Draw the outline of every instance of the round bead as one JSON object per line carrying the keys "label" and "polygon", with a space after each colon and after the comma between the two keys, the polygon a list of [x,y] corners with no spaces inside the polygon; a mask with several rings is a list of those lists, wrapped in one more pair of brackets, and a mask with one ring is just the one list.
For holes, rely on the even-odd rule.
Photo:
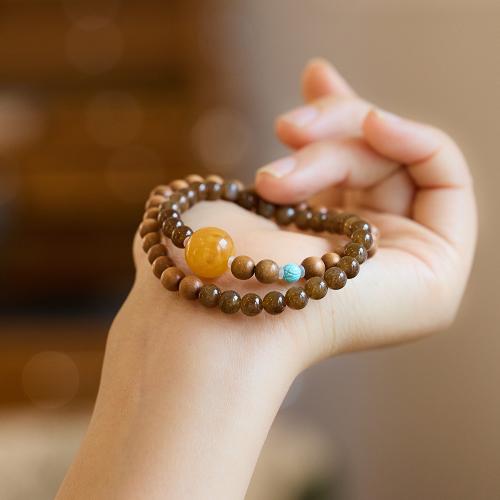
{"label": "round bead", "polygon": [[360,264],[364,263],[367,260],[368,256],[367,250],[364,247],[364,246],[358,243],[350,243],[346,245],[344,251],[344,255],[350,256],[355,258]]}
{"label": "round bead", "polygon": [[180,191],[179,192],[183,194],[187,198],[189,205],[189,206],[193,206],[198,200],[198,195],[197,190],[190,186],[186,188],[185,188]]}
{"label": "round bead", "polygon": [[237,278],[241,280],[246,280],[252,277],[254,273],[255,265],[254,261],[250,257],[246,256],[237,256],[232,260],[231,265],[231,271],[233,275]]}
{"label": "round bead", "polygon": [[294,221],[296,225],[299,229],[305,230],[310,228],[310,224],[312,217],[312,212],[310,209],[306,208],[307,209],[297,210],[295,216]]}
{"label": "round bead", "polygon": [[238,293],[232,290],[228,290],[223,292],[220,297],[219,302],[219,307],[221,311],[227,314],[232,314],[236,313],[240,309],[241,299]]}
{"label": "round bead", "polygon": [[308,279],[315,276],[322,277],[325,271],[325,265],[323,261],[320,257],[310,256],[312,257],[308,257],[302,261],[302,265],[305,270],[305,278]]}
{"label": "round bead", "polygon": [[241,299],[241,310],[245,315],[250,316],[254,316],[258,314],[262,311],[263,307],[263,302],[259,295],[252,293],[246,293]]}
{"label": "round bead", "polygon": [[164,244],[158,243],[154,245],[148,250],[147,257],[148,255],[148,261],[152,264],[156,258],[157,258],[163,255],[167,255],[167,249]]}
{"label": "round bead", "polygon": [[276,208],[275,205],[262,199],[260,199],[257,206],[257,213],[262,216],[266,218],[271,218],[274,216]]}
{"label": "round bead", "polygon": [[193,233],[187,243],[185,250],[185,258],[188,265],[194,274],[202,278],[215,278],[222,275],[227,269],[228,258],[232,255],[234,246],[232,239],[226,231],[215,227],[206,227],[198,230]]}
{"label": "round bead", "polygon": [[160,242],[160,234],[157,232],[152,232],[154,233],[149,233],[144,236],[142,243],[142,247],[145,252],[148,252],[151,247],[156,244]]}
{"label": "round bead", "polygon": [[155,259],[152,265],[152,269],[154,274],[157,278],[160,278],[163,272],[164,271],[169,267],[173,266],[173,262],[167,255],[163,255]]}
{"label": "round bead", "polygon": [[238,196],[239,190],[240,190],[239,183],[235,181],[225,181],[222,186],[222,190],[221,195],[222,199],[229,201],[236,201]]}
{"label": "round bead", "polygon": [[195,181],[190,184],[190,187],[196,191],[198,200],[201,201],[206,200],[207,194],[207,187],[205,182],[201,182]]}
{"label": "round bead", "polygon": [[326,220],[324,224],[325,230],[326,230],[332,233],[343,234],[344,223],[348,219],[354,215],[346,212],[329,212]]}
{"label": "round bead", "polygon": [[162,225],[162,231],[164,235],[168,238],[172,238],[172,234],[175,229],[179,227],[183,226],[183,222],[179,218],[173,217],[172,217],[165,220]]}
{"label": "round bead", "polygon": [[205,307],[212,308],[217,306],[222,292],[216,285],[212,284],[207,284],[209,285],[205,285],[200,289],[199,298],[200,301]]}
{"label": "round bead", "polygon": [[351,238],[354,243],[358,243],[364,246],[365,249],[368,250],[372,247],[373,243],[373,237],[370,231],[368,231],[363,229],[359,229],[355,231],[352,234]]}
{"label": "round bead", "polygon": [[194,182],[204,182],[204,178],[202,176],[195,174],[191,174],[185,177],[185,181],[189,184],[191,184]]}
{"label": "round bead", "polygon": [[269,291],[265,296],[263,300],[263,306],[266,312],[270,314],[275,315],[280,313],[284,310],[286,306],[285,297],[280,292],[276,291]]}
{"label": "round bead", "polygon": [[283,279],[287,282],[292,283],[298,281],[302,276],[301,277],[302,272],[300,266],[294,263],[290,263],[283,266]]}
{"label": "round bead", "polygon": [[147,209],[151,208],[158,207],[167,200],[164,196],[160,195],[152,195],[147,201],[145,207]]}
{"label": "round bead", "polygon": [[336,290],[340,289],[344,287],[347,281],[347,275],[343,270],[335,266],[328,269],[325,273],[324,278],[329,288]]}
{"label": "round bead", "polygon": [[167,219],[174,218],[180,219],[180,212],[170,209],[162,209],[159,213],[157,217],[158,221],[161,223],[165,222]]}
{"label": "round bead", "polygon": [[294,221],[293,220],[295,216],[295,211],[294,207],[290,206],[282,206],[277,208],[275,214],[275,218],[276,222],[280,225],[287,225]]}
{"label": "round bead", "polygon": [[183,212],[189,209],[190,205],[189,201],[186,195],[181,191],[177,191],[171,195],[170,200],[172,202],[177,203],[179,207],[181,212]]}
{"label": "round bead", "polygon": [[221,198],[222,190],[222,184],[213,181],[209,181],[206,183],[207,189],[207,199],[211,201],[217,200]]}
{"label": "round bead", "polygon": [[193,232],[191,228],[187,226],[183,225],[182,226],[176,227],[172,233],[172,237],[171,238],[174,245],[179,248],[184,248],[184,243],[187,237],[192,236]]}
{"label": "round bead", "polygon": [[277,281],[279,278],[279,267],[277,263],[269,259],[264,259],[257,263],[255,267],[255,276],[259,282],[268,284]]}
{"label": "round bead", "polygon": [[237,203],[244,208],[248,210],[252,210],[257,206],[258,199],[254,192],[250,190],[241,190],[238,194]]}
{"label": "round bead", "polygon": [[311,299],[318,300],[322,298],[327,294],[328,288],[327,284],[322,277],[312,277],[306,281],[305,286],[305,291]]}
{"label": "round bead", "polygon": [[203,282],[197,277],[193,275],[185,276],[181,281],[179,285],[179,294],[184,298],[191,300],[195,300],[198,296],[203,285]]}
{"label": "round bead", "polygon": [[159,222],[155,219],[144,219],[139,228],[139,233],[141,237],[143,237],[147,234],[153,232],[158,231],[159,227]]}
{"label": "round bead", "polygon": [[344,271],[349,279],[353,278],[359,273],[360,267],[359,263],[354,257],[348,256],[344,256],[338,262],[337,266]]}
{"label": "round bead", "polygon": [[340,259],[340,255],[334,252],[330,252],[325,254],[321,257],[325,265],[325,268],[328,269],[334,266],[338,263]]}
{"label": "round bead", "polygon": [[212,182],[216,183],[221,184],[224,182],[224,179],[220,176],[216,174],[211,174],[207,176],[205,180],[208,182]]}
{"label": "round bead", "polygon": [[143,217],[143,220],[148,219],[158,219],[160,211],[160,207],[153,207],[146,210]]}
{"label": "round bead", "polygon": [[166,268],[161,275],[160,280],[161,284],[168,290],[173,291],[177,291],[179,287],[180,282],[185,276],[182,270],[174,266]]}
{"label": "round bead", "polygon": [[172,194],[172,190],[169,186],[165,185],[158,185],[151,191],[150,196],[159,195],[166,197],[170,196]]}
{"label": "round bead", "polygon": [[183,212],[182,211],[180,204],[176,201],[168,199],[168,200],[163,203],[162,202],[161,208],[164,210],[174,210],[179,212]]}
{"label": "round bead", "polygon": [[320,232],[324,231],[324,224],[326,220],[327,216],[327,214],[326,210],[317,210],[312,213],[312,216],[309,225],[312,230],[316,232]]}
{"label": "round bead", "polygon": [[307,305],[309,298],[305,290],[301,287],[295,286],[288,289],[285,296],[286,305],[291,308],[297,310],[303,309]]}
{"label": "round bead", "polygon": [[188,187],[188,182],[182,179],[178,179],[173,181],[169,184],[169,186],[173,191],[177,191],[184,188]]}

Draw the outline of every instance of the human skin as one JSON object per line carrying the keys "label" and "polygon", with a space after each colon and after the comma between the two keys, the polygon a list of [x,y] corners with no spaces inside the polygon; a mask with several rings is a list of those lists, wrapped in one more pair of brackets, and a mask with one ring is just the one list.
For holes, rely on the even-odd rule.
{"label": "human skin", "polygon": [[[313,196],[329,205],[341,206],[364,216],[381,231],[377,255],[362,266],[360,274],[339,291],[330,291],[322,301],[311,301],[304,310],[248,318],[242,315],[229,316],[188,301],[164,290],[152,273],[137,234],[134,243],[134,259],[137,271],[134,286],[114,321],[109,334],[99,395],[86,437],[56,499],[243,499],[267,432],[291,383],[302,370],[322,359],[351,351],[362,350],[414,340],[447,327],[455,316],[469,275],[476,239],[476,208],[471,177],[465,160],[456,144],[441,130],[390,115],[361,99],[329,63],[317,58],[308,64],[303,75],[303,92],[307,106],[278,117],[276,128],[279,139],[291,148],[291,155],[258,170],[255,187],[264,198],[281,203],[294,203]],[[272,222],[224,201],[198,204],[185,215],[185,222],[195,229],[205,226],[223,227],[234,237],[238,253],[250,255],[256,260],[267,257],[280,262],[299,262],[306,256],[329,252],[331,242],[319,236],[280,229]],[[219,281],[223,288],[268,290],[262,284],[238,282],[226,275]],[[182,253],[174,249],[175,262],[182,262]]]}

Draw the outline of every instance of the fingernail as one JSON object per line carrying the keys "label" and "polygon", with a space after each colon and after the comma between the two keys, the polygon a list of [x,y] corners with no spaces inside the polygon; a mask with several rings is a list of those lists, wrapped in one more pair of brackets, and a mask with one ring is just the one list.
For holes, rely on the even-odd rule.
{"label": "fingernail", "polygon": [[280,115],[280,119],[288,122],[295,126],[299,127],[303,127],[307,125],[313,121],[317,117],[319,113],[317,107],[313,106],[303,106],[287,113],[281,116]]}
{"label": "fingernail", "polygon": [[277,178],[280,178],[288,174],[293,171],[296,165],[296,161],[295,158],[290,156],[278,160],[268,164],[258,169],[257,174],[267,173]]}
{"label": "fingernail", "polygon": [[397,125],[401,124],[404,120],[400,117],[390,112],[375,108],[373,111],[378,118],[382,120],[387,121],[396,125]]}

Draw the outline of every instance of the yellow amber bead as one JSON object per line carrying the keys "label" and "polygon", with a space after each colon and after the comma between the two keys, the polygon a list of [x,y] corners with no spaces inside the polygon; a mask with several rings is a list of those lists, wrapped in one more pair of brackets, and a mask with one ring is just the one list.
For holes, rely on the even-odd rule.
{"label": "yellow amber bead", "polygon": [[221,229],[214,227],[205,227],[194,232],[189,239],[185,248],[185,258],[188,265],[195,275],[202,278],[215,278],[222,275],[228,268],[228,260],[233,253],[234,244],[228,233]]}

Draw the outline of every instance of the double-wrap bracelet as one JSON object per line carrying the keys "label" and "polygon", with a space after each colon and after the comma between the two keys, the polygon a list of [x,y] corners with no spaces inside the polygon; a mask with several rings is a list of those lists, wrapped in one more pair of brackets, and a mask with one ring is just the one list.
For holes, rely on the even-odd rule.
{"label": "double-wrap bracelet", "polygon": [[[287,307],[298,310],[304,308],[310,299],[318,300],[324,297],[329,289],[338,290],[344,287],[348,280],[358,275],[361,265],[375,253],[375,244],[371,224],[352,213],[323,208],[312,208],[306,202],[295,206],[273,204],[261,198],[250,188],[245,188],[240,181],[225,180],[215,174],[206,178],[196,175],[191,175],[182,180],[176,180],[167,185],[157,186],[152,192],[146,204],[144,217],[139,229],[143,249],[146,253],[154,274],[167,290],[179,292],[182,297],[191,300],[199,300],[205,307],[213,308],[217,307],[225,313],[232,314],[241,310],[246,316],[255,316],[263,310],[270,314],[279,314]],[[234,244],[230,235],[222,229],[214,227],[204,227],[194,231],[182,221],[181,214],[200,201],[214,201],[220,199],[232,202],[263,217],[274,220],[280,227],[294,224],[298,229],[338,234],[348,238],[349,242],[335,252],[329,252],[320,257],[313,256],[305,258],[301,263],[288,263],[281,266],[270,258],[256,262],[246,255],[234,255]],[[269,284],[275,282],[296,283],[285,292],[270,291],[262,298],[252,291],[241,296],[236,290],[222,291],[217,285],[202,281],[217,278],[226,272],[231,272],[234,277],[240,280],[248,280],[253,277],[261,283]],[[186,263],[193,274],[187,275],[175,265],[168,252],[166,240],[171,240],[173,245],[184,250]]]}

